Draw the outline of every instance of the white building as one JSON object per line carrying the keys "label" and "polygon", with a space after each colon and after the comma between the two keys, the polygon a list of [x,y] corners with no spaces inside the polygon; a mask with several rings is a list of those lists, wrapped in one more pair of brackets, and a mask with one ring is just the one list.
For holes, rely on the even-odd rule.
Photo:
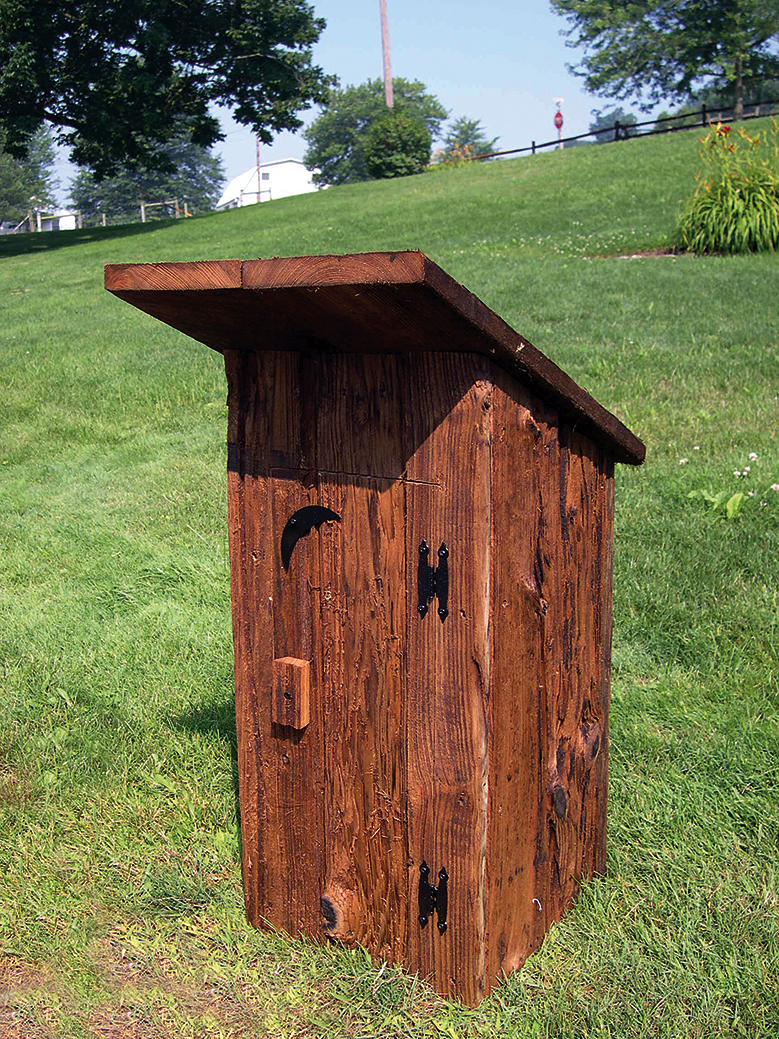
{"label": "white building", "polygon": [[[260,169],[261,176],[259,194],[259,201],[268,201],[319,190],[312,180],[312,172],[308,170],[300,159],[289,158],[262,163]],[[258,190],[257,167],[255,166],[230,181],[216,205],[217,211],[256,203],[258,199]]]}
{"label": "white building", "polygon": [[73,230],[81,226],[81,217],[79,212],[75,210],[59,210],[49,214],[45,214],[39,211],[36,213],[37,221],[37,230],[42,231],[65,230]]}

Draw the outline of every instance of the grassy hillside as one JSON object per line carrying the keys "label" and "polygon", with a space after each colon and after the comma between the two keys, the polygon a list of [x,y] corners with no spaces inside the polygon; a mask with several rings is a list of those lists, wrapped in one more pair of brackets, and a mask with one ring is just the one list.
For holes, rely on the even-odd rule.
{"label": "grassy hillside", "polygon": [[[163,1036],[771,1036],[779,1034],[779,632],[779,514],[777,258],[626,257],[665,246],[697,166],[696,131],[339,189],[192,220],[0,239],[0,683],[0,1037]],[[574,912],[554,928],[540,952],[475,1012],[445,1004],[399,971],[373,970],[363,956],[247,931],[243,916],[234,787],[234,731],[225,490],[225,383],[220,357],[111,297],[101,288],[103,263],[280,255],[420,247],[534,342],[648,442],[644,468],[618,471],[612,740],[608,876],[585,888]],[[733,518],[692,493],[744,495]]]}

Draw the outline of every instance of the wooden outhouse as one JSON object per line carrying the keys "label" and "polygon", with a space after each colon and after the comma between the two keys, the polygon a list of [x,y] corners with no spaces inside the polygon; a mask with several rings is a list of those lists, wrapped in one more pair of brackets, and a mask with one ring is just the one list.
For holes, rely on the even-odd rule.
{"label": "wooden outhouse", "polygon": [[249,920],[296,934],[363,944],[375,959],[401,963],[468,1004],[476,1004],[503,974],[521,965],[571,903],[582,880],[604,869],[612,599],[613,464],[641,464],[643,443],[519,334],[420,252],[398,253],[108,266],[105,284],[112,293],[225,355],[228,390],[228,498],[244,888]]}

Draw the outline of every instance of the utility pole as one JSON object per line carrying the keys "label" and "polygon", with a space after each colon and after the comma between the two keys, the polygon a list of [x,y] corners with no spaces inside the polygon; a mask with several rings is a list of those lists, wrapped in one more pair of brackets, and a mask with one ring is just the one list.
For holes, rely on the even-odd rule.
{"label": "utility pole", "polygon": [[263,183],[260,179],[260,133],[257,136],[257,201],[262,203],[262,187]]}
{"label": "utility pole", "polygon": [[381,23],[382,33],[382,44],[384,71],[385,99],[387,108],[392,109],[394,104],[391,63],[389,33],[387,15],[386,0],[380,0]]}

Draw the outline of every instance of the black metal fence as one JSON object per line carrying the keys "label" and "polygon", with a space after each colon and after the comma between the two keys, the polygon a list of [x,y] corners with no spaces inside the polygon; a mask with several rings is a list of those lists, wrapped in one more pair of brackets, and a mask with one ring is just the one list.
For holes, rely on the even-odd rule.
{"label": "black metal fence", "polygon": [[[616,121],[614,125],[585,133],[539,143],[532,141],[529,147],[498,151],[475,156],[474,160],[481,161],[526,153],[534,154],[542,149],[557,147],[594,138],[600,143],[611,140],[616,141],[672,132],[698,127],[705,127],[711,123],[734,121],[735,112],[733,107],[708,107],[704,104],[699,110],[678,115],[668,116],[630,124],[626,124]],[[742,118],[746,120],[779,113],[779,98],[748,105],[745,103]]]}

